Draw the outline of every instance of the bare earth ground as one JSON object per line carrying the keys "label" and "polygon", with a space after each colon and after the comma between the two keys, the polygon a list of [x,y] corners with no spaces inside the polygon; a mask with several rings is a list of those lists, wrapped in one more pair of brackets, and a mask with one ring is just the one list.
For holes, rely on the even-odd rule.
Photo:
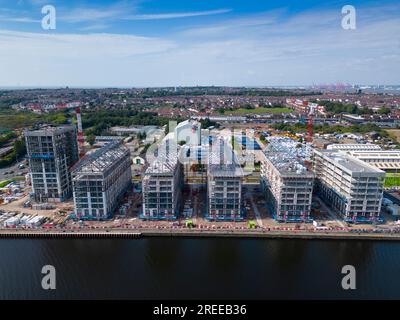
{"label": "bare earth ground", "polygon": [[386,131],[388,132],[390,137],[394,138],[399,144],[400,142],[400,129],[387,129]]}

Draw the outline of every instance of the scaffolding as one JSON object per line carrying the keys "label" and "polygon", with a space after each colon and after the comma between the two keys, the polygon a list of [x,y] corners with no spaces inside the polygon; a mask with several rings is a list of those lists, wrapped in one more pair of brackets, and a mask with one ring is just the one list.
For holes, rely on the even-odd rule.
{"label": "scaffolding", "polygon": [[314,174],[307,169],[305,163],[311,159],[312,151],[310,144],[303,144],[286,137],[270,137],[268,145],[264,153],[261,169],[261,180],[266,196],[267,203],[270,204],[268,209],[272,214],[275,220],[279,222],[313,222],[310,215],[314,180]]}
{"label": "scaffolding", "polygon": [[61,126],[57,127],[44,127],[38,130],[29,130],[25,131],[25,135],[33,193],[33,198],[38,202],[63,201],[69,198],[72,193],[72,186],[69,168],[78,161],[78,151],[76,129],[74,126]]}
{"label": "scaffolding", "polygon": [[211,150],[209,154],[207,175],[208,173],[208,198],[206,218],[211,221],[243,221],[244,217],[244,212],[242,204],[242,181],[244,174],[242,169],[239,164],[236,154],[231,146],[230,142],[219,137],[212,142]]}
{"label": "scaffolding", "polygon": [[85,155],[71,170],[72,174],[73,190],[75,209],[75,213],[78,218],[88,220],[101,220],[108,219],[112,217],[119,201],[130,186],[132,178],[130,152],[121,142],[115,141],[110,143],[90,154]]}
{"label": "scaffolding", "polygon": [[183,182],[183,169],[182,165],[178,160],[177,149],[173,143],[169,145],[167,139],[159,148],[157,158],[147,169],[142,180],[143,200],[143,207],[139,218],[146,220],[175,220],[178,218],[181,205],[182,190]]}
{"label": "scaffolding", "polygon": [[314,162],[314,166],[317,177],[318,193],[323,200],[342,215],[343,219],[347,222],[354,223],[373,223],[382,221],[380,215],[383,196],[383,184],[385,172],[342,151],[323,150],[319,151],[315,150]]}

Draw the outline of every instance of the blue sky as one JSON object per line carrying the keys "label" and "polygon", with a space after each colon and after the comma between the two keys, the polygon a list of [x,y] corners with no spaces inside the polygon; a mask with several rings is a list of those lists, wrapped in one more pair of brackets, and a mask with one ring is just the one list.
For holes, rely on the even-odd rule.
{"label": "blue sky", "polygon": [[[199,0],[122,0],[118,1],[38,0],[0,0],[0,86],[164,86],[187,85],[244,85],[251,86],[304,85],[325,83],[400,84],[400,3],[396,1],[329,1],[215,0],[211,1]],[[41,26],[41,8],[47,4],[54,5],[57,11],[57,30],[43,30]],[[341,26],[341,7],[350,4],[356,8],[357,18],[357,30],[344,30]]]}

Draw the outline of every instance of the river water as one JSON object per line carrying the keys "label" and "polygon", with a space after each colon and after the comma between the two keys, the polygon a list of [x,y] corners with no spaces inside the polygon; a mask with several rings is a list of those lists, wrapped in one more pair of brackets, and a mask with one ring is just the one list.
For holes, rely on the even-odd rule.
{"label": "river water", "polygon": [[[288,299],[299,298],[308,299],[325,298],[329,299],[366,298],[400,298],[400,243],[392,242],[320,240],[244,239],[145,238],[141,239],[57,239],[29,240],[0,239],[0,299],[193,299]],[[56,290],[46,291],[41,288],[41,270],[44,265],[53,265],[56,269]],[[343,290],[341,286],[341,270],[344,265],[353,265],[356,269],[356,290]]]}

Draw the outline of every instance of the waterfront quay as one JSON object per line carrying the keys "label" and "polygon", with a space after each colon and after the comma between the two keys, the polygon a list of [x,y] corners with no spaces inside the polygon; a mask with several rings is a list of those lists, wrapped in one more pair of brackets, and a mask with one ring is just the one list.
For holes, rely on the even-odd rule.
{"label": "waterfront quay", "polygon": [[0,229],[0,238],[89,238],[128,238],[132,239],[144,237],[192,237],[215,238],[221,237],[256,238],[265,239],[269,238],[294,239],[326,239],[349,240],[389,240],[400,241],[400,230],[387,230],[383,231],[363,229],[349,231],[344,229],[342,230],[306,230],[290,228],[274,229],[230,229],[201,229],[179,228],[154,229],[150,228],[134,229],[118,229],[92,230],[79,229],[61,230],[48,230],[38,229],[34,230],[8,229]]}

